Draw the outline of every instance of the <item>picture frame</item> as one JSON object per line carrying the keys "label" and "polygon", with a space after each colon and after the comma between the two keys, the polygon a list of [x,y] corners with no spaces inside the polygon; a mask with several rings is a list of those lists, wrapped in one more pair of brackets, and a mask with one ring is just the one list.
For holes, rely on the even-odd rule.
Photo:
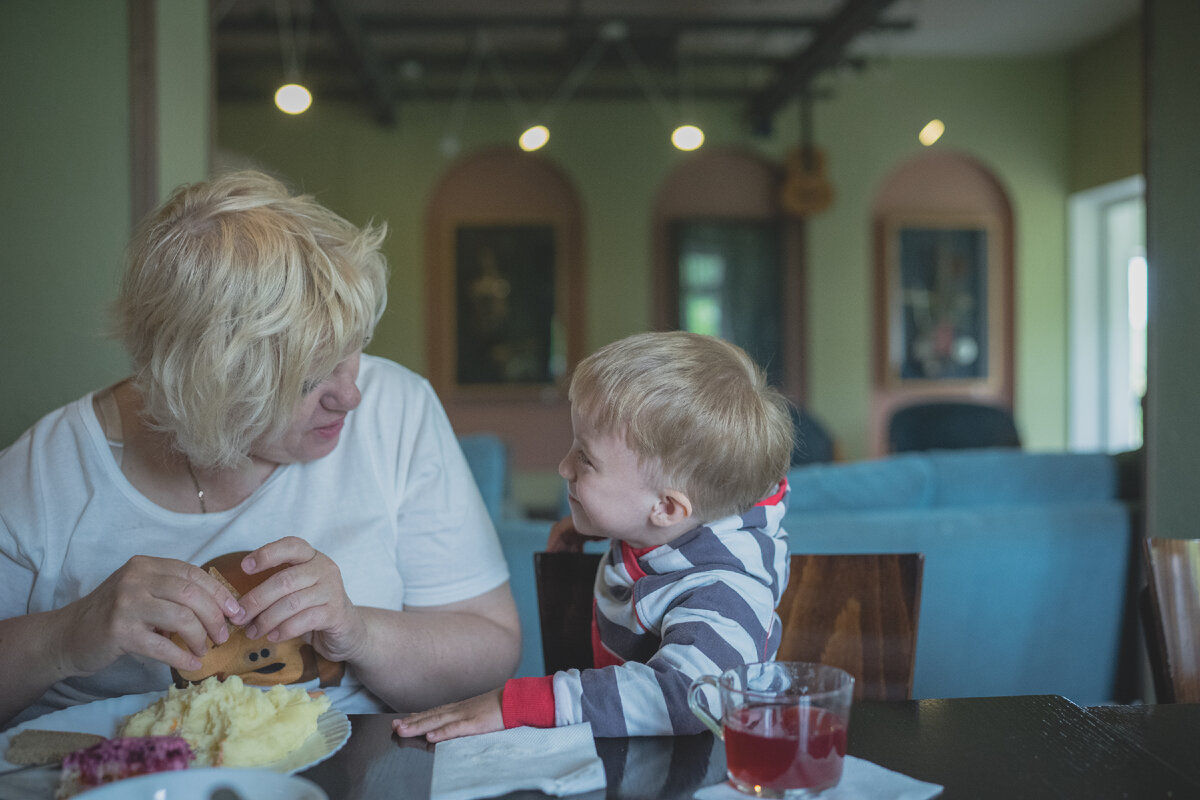
{"label": "picture frame", "polygon": [[454,343],[452,377],[455,387],[467,390],[483,387],[534,387],[554,385],[566,367],[558,315],[561,277],[555,226],[548,222],[528,221],[516,223],[468,223],[456,225],[453,233]]}
{"label": "picture frame", "polygon": [[1005,285],[1000,252],[1000,225],[991,215],[965,216],[894,216],[885,224],[885,297],[887,321],[885,328],[885,385],[891,387],[994,391],[1002,385],[1006,366],[1004,312]]}

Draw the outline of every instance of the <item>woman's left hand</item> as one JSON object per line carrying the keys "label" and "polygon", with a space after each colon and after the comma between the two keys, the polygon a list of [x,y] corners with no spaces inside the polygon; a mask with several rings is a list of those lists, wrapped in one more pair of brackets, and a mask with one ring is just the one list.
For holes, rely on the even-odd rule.
{"label": "woman's left hand", "polygon": [[242,568],[249,575],[282,565],[282,569],[238,599],[244,613],[230,619],[233,623],[245,626],[246,635],[252,639],[266,635],[269,641],[282,641],[308,634],[311,644],[319,654],[332,661],[352,661],[366,645],[367,627],[359,611],[347,595],[339,568],[327,555],[316,550],[306,540],[289,536],[267,544],[249,553],[242,561]]}

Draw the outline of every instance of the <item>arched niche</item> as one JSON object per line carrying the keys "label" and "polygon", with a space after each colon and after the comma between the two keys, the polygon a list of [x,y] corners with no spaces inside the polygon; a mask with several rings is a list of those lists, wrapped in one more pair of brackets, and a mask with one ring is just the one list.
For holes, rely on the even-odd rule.
{"label": "arched niche", "polygon": [[769,222],[778,224],[781,257],[779,286],[761,288],[764,296],[775,296],[779,299],[780,340],[783,345],[783,380],[781,388],[793,401],[803,404],[806,388],[804,371],[805,333],[804,229],[802,219],[782,213],[778,198],[784,174],[780,165],[754,153],[735,148],[707,148],[690,156],[671,170],[658,190],[653,211],[653,324],[660,329],[679,328],[678,295],[678,267],[672,241],[672,225],[682,220],[732,220]]}
{"label": "arched niche", "polygon": [[[562,171],[546,158],[511,148],[495,148],[469,154],[450,165],[430,196],[426,219],[426,261],[428,377],[440,396],[457,433],[488,431],[500,434],[509,444],[514,468],[553,468],[571,442],[569,409],[559,381],[580,358],[584,344],[583,226],[577,192]],[[513,326],[527,323],[530,298],[541,295],[535,315],[549,321],[529,336],[522,330],[520,341],[536,337],[538,345],[530,348],[542,365],[529,377],[516,370],[488,371],[470,359],[479,358],[481,329],[492,335],[504,322],[473,325],[471,316],[485,313],[472,298],[485,300],[489,320],[511,320]],[[501,340],[487,352],[512,352],[518,339]],[[474,264],[485,251],[491,254],[487,264]]]}
{"label": "arched niche", "polygon": [[926,152],[905,162],[890,173],[879,188],[872,207],[874,278],[873,384],[871,445],[874,456],[887,453],[887,422],[894,408],[924,399],[971,399],[1012,407],[1014,365],[1013,215],[1007,194],[992,172],[976,159],[958,152]]}

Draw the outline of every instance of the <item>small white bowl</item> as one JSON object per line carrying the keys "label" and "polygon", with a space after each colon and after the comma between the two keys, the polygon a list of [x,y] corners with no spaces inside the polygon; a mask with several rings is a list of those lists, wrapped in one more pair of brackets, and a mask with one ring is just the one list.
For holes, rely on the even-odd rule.
{"label": "small white bowl", "polygon": [[209,800],[219,788],[229,789],[245,800],[329,800],[327,794],[317,785],[306,779],[265,769],[252,768],[201,767],[149,774],[114,782],[85,792],[80,797],[89,800]]}

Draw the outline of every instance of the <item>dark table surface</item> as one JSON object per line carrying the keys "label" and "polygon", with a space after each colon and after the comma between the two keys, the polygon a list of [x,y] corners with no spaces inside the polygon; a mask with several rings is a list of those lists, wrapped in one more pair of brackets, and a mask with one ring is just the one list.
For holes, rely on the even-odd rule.
{"label": "dark table surface", "polygon": [[[858,703],[852,709],[849,753],[888,768],[943,787],[945,799],[1094,798],[1200,798],[1200,705],[1082,708],[1057,695]],[[582,800],[684,800],[700,788],[724,780],[724,752],[720,741],[706,733],[693,736],[595,740],[608,780],[607,789],[576,796]],[[390,732],[391,715],[351,715],[352,738],[337,755],[301,774],[323,787],[332,800],[428,797],[435,752],[424,740],[399,739]],[[508,800],[544,797],[539,791],[508,794]]]}
{"label": "dark table surface", "polygon": [[1133,743],[1150,752],[1171,767],[1196,782],[1200,782],[1200,704],[1175,704],[1128,706],[1108,706],[1089,708],[1089,713],[1101,720],[1109,730],[1120,734]]}

